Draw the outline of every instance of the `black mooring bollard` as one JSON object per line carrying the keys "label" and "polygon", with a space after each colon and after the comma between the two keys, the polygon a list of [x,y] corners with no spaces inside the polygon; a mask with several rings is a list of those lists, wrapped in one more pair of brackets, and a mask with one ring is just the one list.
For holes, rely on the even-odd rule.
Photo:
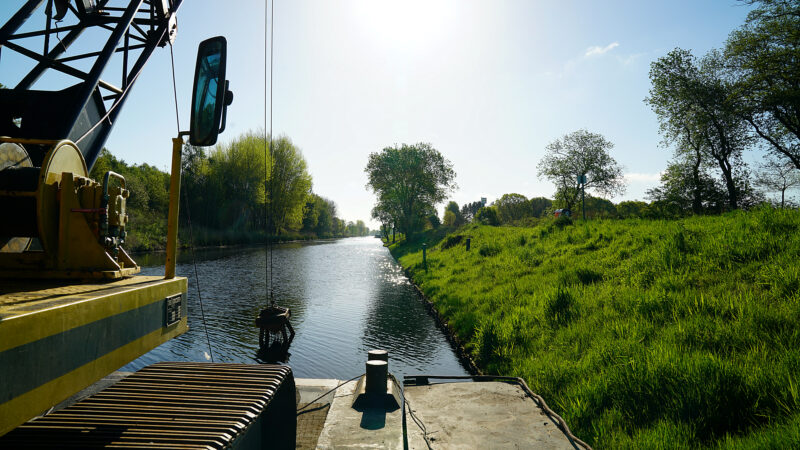
{"label": "black mooring bollard", "polygon": [[466,251],[469,251],[470,249],[471,242],[471,238],[468,237],[466,240]]}
{"label": "black mooring bollard", "polygon": [[366,374],[365,393],[374,393],[383,394],[387,392],[388,366],[388,362],[380,360],[368,360],[366,363]]}
{"label": "black mooring bollard", "polygon": [[379,349],[373,349],[368,352],[368,361],[376,360],[385,361],[388,363],[388,351]]}

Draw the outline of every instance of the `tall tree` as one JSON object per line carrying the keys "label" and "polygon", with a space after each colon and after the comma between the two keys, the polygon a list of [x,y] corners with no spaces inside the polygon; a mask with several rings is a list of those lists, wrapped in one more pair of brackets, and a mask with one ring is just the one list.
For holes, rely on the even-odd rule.
{"label": "tall tree", "polygon": [[[448,220],[443,220],[444,224],[450,226],[460,226],[464,224],[464,219],[461,213],[458,203],[454,201],[450,201],[445,207],[444,216],[445,219],[448,215],[447,212],[449,211],[452,215],[452,219]],[[446,223],[450,221],[453,223]]]}
{"label": "tall tree", "polygon": [[742,116],[752,127],[756,134],[766,141],[773,151],[800,169],[800,87],[800,18],[800,2],[793,0],[747,0],[748,4],[758,4],[756,8],[749,12],[745,24],[730,34],[725,51],[728,64],[737,77],[736,90],[733,98],[738,102]]}
{"label": "tall tree", "polygon": [[739,207],[738,183],[735,177],[738,168],[735,164],[749,143],[747,125],[739,113],[738,105],[732,95],[733,87],[725,69],[724,60],[719,52],[711,51],[699,61],[688,51],[678,48],[652,63],[650,73],[652,85],[649,96],[646,100],[657,114],[666,141],[690,146],[694,152],[699,152],[716,163],[721,172],[728,194],[728,205],[734,209]]}
{"label": "tall tree", "polygon": [[456,187],[454,180],[455,174],[451,163],[429,144],[419,143],[414,145],[401,144],[401,146],[387,147],[379,152],[371,153],[365,170],[368,176],[367,187],[377,194],[378,200],[373,215],[377,212],[379,216],[384,213],[391,217],[398,230],[407,235],[419,230],[424,226],[428,213],[434,209],[436,204],[444,200],[449,192]]}
{"label": "tall tree", "polygon": [[270,231],[277,234],[290,229],[298,229],[302,220],[303,207],[306,199],[310,194],[312,185],[311,178],[307,171],[307,164],[300,151],[285,135],[271,141],[272,145],[270,178],[268,182],[268,196],[270,216],[269,225]]}
{"label": "tall tree", "polygon": [[475,216],[480,209],[484,205],[479,201],[469,203],[465,203],[462,207],[460,212],[465,222],[472,222]]}
{"label": "tall tree", "polygon": [[537,165],[539,177],[548,179],[556,185],[556,199],[562,202],[565,208],[570,209],[576,204],[581,192],[577,176],[586,175],[585,189],[604,195],[612,196],[623,193],[625,189],[622,167],[610,156],[609,151],[614,147],[612,143],[599,134],[582,129],[565,135],[547,145],[545,157]]}

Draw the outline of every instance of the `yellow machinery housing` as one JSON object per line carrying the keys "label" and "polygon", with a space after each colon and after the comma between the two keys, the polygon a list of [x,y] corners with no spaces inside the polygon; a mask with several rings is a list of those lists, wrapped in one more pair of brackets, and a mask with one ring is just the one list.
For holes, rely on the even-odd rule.
{"label": "yellow machinery housing", "polygon": [[[225,78],[226,42],[223,37],[210,38],[199,45],[193,92],[191,127],[173,140],[173,149],[165,276],[136,276],[140,269],[124,249],[127,222],[126,201],[129,195],[123,176],[108,171],[102,181],[89,179],[89,170],[97,158],[131,88],[155,48],[173,42],[176,30],[176,13],[183,0],[157,1],[129,0],[126,7],[108,7],[108,0],[86,1],[53,0],[44,11],[47,26],[41,30],[16,33],[45,1],[26,0],[0,29],[0,50],[10,49],[34,59],[36,65],[11,89],[0,89],[0,437],[152,349],[187,330],[187,278],[175,277],[181,156],[184,135],[195,146],[212,146],[225,126],[225,109],[234,99]],[[96,51],[60,58],[85,29],[114,29],[105,43]],[[35,82],[49,69],[76,78],[78,83],[61,90],[47,91],[32,89]],[[122,84],[118,87],[101,78],[114,55],[122,53]],[[48,37],[59,30],[56,25],[72,13],[71,30],[50,49]],[[44,36],[44,49],[33,50],[20,43],[30,36]],[[94,61],[87,73],[66,63],[80,59]]]}
{"label": "yellow machinery housing", "polygon": [[[125,179],[109,171],[101,184],[89,178],[86,164],[78,147],[67,139],[55,142],[0,138],[0,210],[3,214],[0,226],[0,436],[152,349],[187,330],[187,278],[175,277],[175,251],[177,240],[177,195],[170,195],[170,257],[166,277],[134,276],[140,269],[123,248],[127,225]],[[48,145],[42,167],[33,167],[23,145]],[[179,170],[173,173],[174,194],[179,192]],[[180,168],[180,146],[176,148]]]}
{"label": "yellow machinery housing", "polygon": [[[29,158],[21,144],[31,142],[0,137],[4,142],[0,150],[0,158],[6,167],[0,167],[0,208],[6,217],[0,224],[0,278],[46,278],[117,279],[138,273],[140,269],[122,247],[126,233],[127,214],[125,206],[128,195],[124,178],[112,172],[107,173],[102,184],[88,178],[88,170],[80,150],[68,140],[51,143],[46,141],[35,141],[36,144],[50,145],[41,168],[30,167]],[[112,186],[112,181],[118,181],[120,186]]]}

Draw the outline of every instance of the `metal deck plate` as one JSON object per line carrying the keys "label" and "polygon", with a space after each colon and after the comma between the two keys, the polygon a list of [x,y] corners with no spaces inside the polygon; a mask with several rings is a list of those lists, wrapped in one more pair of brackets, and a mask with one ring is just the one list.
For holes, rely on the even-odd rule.
{"label": "metal deck plate", "polygon": [[296,420],[295,411],[295,387],[291,370],[288,366],[196,363],[157,363],[132,374],[116,384],[71,406],[49,415],[32,420],[0,438],[0,448],[85,448],[100,447],[133,448],[196,448],[217,449],[235,447],[258,447],[267,442],[270,448],[294,448]]}

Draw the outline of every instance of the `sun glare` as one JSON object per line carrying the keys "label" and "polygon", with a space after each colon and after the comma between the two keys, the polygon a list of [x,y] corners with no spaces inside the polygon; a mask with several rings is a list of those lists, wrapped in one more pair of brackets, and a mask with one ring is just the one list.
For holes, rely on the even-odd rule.
{"label": "sun glare", "polygon": [[413,0],[409,1],[358,1],[353,4],[356,20],[368,39],[377,44],[396,51],[415,53],[440,41],[448,33],[453,21],[455,10],[455,4],[451,2],[439,1],[426,1]]}

